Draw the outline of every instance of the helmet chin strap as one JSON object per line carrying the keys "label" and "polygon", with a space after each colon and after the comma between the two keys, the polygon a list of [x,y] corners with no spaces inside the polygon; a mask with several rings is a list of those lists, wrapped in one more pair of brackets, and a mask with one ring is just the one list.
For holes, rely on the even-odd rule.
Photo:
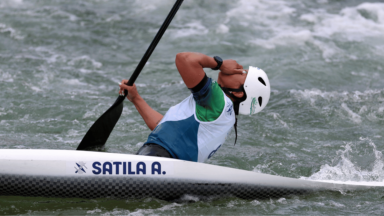
{"label": "helmet chin strap", "polygon": [[[232,98],[234,106],[235,115],[237,115],[239,114],[239,107],[240,103],[246,100],[247,96],[245,91],[243,85],[238,89],[235,89],[223,87],[220,85],[219,85],[222,90],[228,95]],[[235,122],[234,126],[236,137],[235,136],[235,141],[234,145],[236,144],[237,138],[237,117],[235,116]],[[243,97],[240,98],[235,96],[232,92],[244,92]]]}
{"label": "helmet chin strap", "polygon": [[[243,85],[239,87],[241,88],[235,89],[223,87],[220,85],[219,85],[222,90],[228,95],[231,96],[232,100],[233,100],[235,115],[238,115],[239,111],[239,104],[244,101],[246,100],[247,96],[243,86]],[[242,92],[244,93],[242,97],[240,98],[235,96],[232,92]]]}

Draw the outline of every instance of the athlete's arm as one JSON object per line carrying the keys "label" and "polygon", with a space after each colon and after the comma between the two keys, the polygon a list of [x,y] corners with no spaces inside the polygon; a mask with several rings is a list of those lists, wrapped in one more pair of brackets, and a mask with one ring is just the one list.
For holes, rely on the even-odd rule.
{"label": "athlete's arm", "polygon": [[[177,68],[184,82],[188,88],[192,88],[198,85],[200,81],[204,78],[205,74],[203,68],[214,68],[218,65],[214,58],[200,53],[186,52],[176,54],[176,60],[175,60]],[[225,74],[229,75],[238,74],[243,74],[243,67],[234,60],[224,60],[222,66],[220,67],[220,71]]]}
{"label": "athlete's arm", "polygon": [[129,81],[124,79],[120,85],[119,84],[120,88],[119,94],[123,94],[123,91],[126,90],[128,91],[127,99],[133,103],[140,114],[149,128],[150,130],[154,130],[163,117],[163,115],[152,109],[146,102],[139,94],[136,88],[135,84],[132,86],[128,86],[125,84]]}

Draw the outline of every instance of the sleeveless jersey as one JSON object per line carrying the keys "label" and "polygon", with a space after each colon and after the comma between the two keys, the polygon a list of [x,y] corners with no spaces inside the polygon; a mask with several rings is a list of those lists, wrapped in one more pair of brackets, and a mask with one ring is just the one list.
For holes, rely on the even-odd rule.
{"label": "sleeveless jersey", "polygon": [[[221,90],[221,95],[224,99],[224,105],[218,118],[212,121],[201,121],[196,114],[197,104],[192,94],[188,97],[178,104],[170,108],[158,125],[149,136],[147,142],[144,144],[151,143],[158,144],[166,149],[174,158],[191,161],[200,162],[204,162],[214,154],[221,146],[225,141],[227,135],[232,128],[235,122],[235,115],[232,101]],[[211,85],[218,85],[215,83]]]}

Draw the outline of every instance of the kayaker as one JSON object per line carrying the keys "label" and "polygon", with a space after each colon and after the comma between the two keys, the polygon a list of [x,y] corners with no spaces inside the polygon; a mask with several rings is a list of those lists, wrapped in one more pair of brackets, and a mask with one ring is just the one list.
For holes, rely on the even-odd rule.
{"label": "kayaker", "polygon": [[[135,85],[127,86],[128,79],[121,82],[119,94],[123,94],[124,89],[128,91],[127,97],[135,106],[147,125],[152,131],[147,140],[137,153],[139,155],[166,157],[198,162],[203,162],[210,158],[223,144],[232,127],[235,126],[237,140],[236,115],[241,114],[251,115],[262,110],[268,102],[270,94],[269,80],[265,72],[260,69],[250,66],[249,70],[244,70],[243,66],[239,64],[234,60],[222,60],[219,56],[212,57],[199,53],[185,52],[176,54],[176,66],[185,84],[192,94],[177,105],[171,107],[164,116],[151,108],[139,94]],[[203,68],[211,68],[215,70],[219,70],[217,82],[206,76]]]}

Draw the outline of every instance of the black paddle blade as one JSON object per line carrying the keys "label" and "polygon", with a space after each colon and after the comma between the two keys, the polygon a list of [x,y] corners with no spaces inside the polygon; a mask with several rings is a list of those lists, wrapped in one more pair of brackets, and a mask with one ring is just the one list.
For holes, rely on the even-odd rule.
{"label": "black paddle blade", "polygon": [[111,107],[96,121],[88,131],[82,140],[77,149],[78,150],[92,150],[96,148],[102,148],[106,142],[112,131],[114,127],[118,121],[121,115],[123,108],[123,103],[125,96],[119,96]]}

